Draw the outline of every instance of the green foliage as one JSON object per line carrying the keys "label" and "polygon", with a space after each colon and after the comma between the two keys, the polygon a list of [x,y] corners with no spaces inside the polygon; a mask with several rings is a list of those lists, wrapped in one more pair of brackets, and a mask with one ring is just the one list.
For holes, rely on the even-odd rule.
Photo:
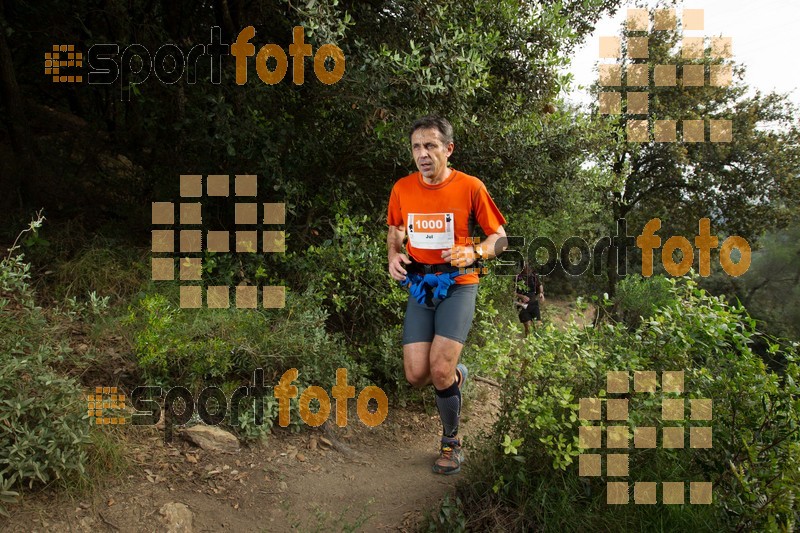
{"label": "green foliage", "polygon": [[19,496],[18,492],[10,490],[12,483],[8,480],[3,479],[0,483],[0,515],[8,517],[10,516],[5,507],[4,504],[15,503]]}
{"label": "green foliage", "polygon": [[[413,119],[432,111],[449,115],[457,130],[456,166],[497,184],[495,192],[505,197],[505,190],[522,202],[532,180],[545,185],[555,172],[561,181],[573,170],[574,155],[582,138],[566,126],[573,122],[569,113],[560,113],[543,125],[542,111],[568,83],[562,72],[572,49],[591,33],[594,22],[621,4],[618,0],[574,0],[542,4],[461,0],[423,4],[406,0],[384,3],[271,0],[248,9],[229,3],[214,9],[186,0],[168,3],[140,1],[98,9],[89,1],[43,6],[27,3],[5,13],[14,71],[22,92],[36,93],[43,80],[25,54],[52,45],[47,36],[57,29],[67,42],[140,44],[154,51],[166,43],[177,43],[184,50],[208,41],[210,26],[222,27],[222,42],[233,43],[239,30],[251,24],[258,29],[252,44],[288,43],[294,26],[304,26],[307,41],[316,51],[323,43],[337,44],[346,54],[346,72],[341,82],[328,86],[318,82],[308,59],[302,87],[288,79],[271,87],[262,83],[254,71],[255,58],[250,58],[248,84],[236,85],[232,70],[224,66],[220,83],[210,83],[206,62],[187,67],[187,74],[197,74],[197,84],[163,84],[153,76],[136,86],[125,106],[111,106],[124,92],[118,83],[97,88],[97,94],[79,93],[70,96],[46,86],[42,98],[55,111],[34,117],[44,131],[70,132],[42,139],[42,174],[29,175],[23,200],[53,206],[91,207],[98,224],[113,218],[122,231],[144,237],[149,221],[148,203],[177,193],[177,175],[183,172],[213,173],[223,169],[260,169],[259,201],[284,201],[289,205],[286,232],[318,247],[329,236],[310,233],[333,218],[338,200],[350,199],[353,218],[382,211],[392,181],[411,168],[405,130]],[[113,280],[106,287],[75,286],[72,295],[94,290],[104,294],[117,294]],[[129,20],[148,20],[146,27],[132,29]],[[69,270],[57,274],[71,284]]]}
{"label": "green foliage", "polygon": [[15,245],[8,256],[0,262],[0,275],[3,297],[0,301],[0,430],[0,514],[6,514],[2,502],[12,501],[18,494],[13,488],[46,484],[56,481],[63,483],[84,477],[88,460],[89,424],[85,414],[85,402],[80,386],[75,381],[56,372],[51,365],[61,360],[66,350],[57,338],[51,338],[51,327],[40,309],[34,305],[33,294],[28,285],[29,268],[20,255],[12,256]]}
{"label": "green foliage", "polygon": [[382,230],[386,226],[382,214],[372,217],[352,215],[347,202],[341,202],[335,208],[334,218],[331,223],[332,236],[318,245],[311,245],[301,253],[291,255],[287,261],[292,270],[289,274],[290,282],[300,286],[308,286],[320,300],[329,314],[329,320],[336,330],[344,332],[349,341],[362,343],[374,338],[398,322],[402,318],[401,311],[407,295],[396,283],[392,283],[386,271],[386,245],[383,231],[375,231],[376,226]]}
{"label": "green foliage", "polygon": [[469,336],[462,352],[462,358],[469,368],[480,375],[495,376],[509,364],[513,346],[518,342],[518,335],[510,324],[518,322],[515,310],[511,305],[513,298],[513,277],[499,276],[490,274],[481,279],[478,292],[475,315]]}
{"label": "green foliage", "polygon": [[30,488],[36,483],[44,484],[84,474],[87,461],[86,446],[88,442],[89,425],[85,415],[85,405],[80,387],[73,380],[57,375],[46,363],[47,353],[40,349],[35,354],[26,356],[17,350],[4,351],[0,364],[0,431],[0,479],[6,480],[7,486],[24,485]]}
{"label": "green foliage", "polygon": [[20,232],[5,256],[0,259],[0,311],[10,302],[5,296],[10,296],[21,303],[29,307],[33,307],[33,295],[29,282],[31,277],[30,266],[24,259],[24,254],[17,252],[20,248],[19,241],[27,234],[35,236],[45,220],[39,211],[35,219],[31,221],[27,228]]}
{"label": "green foliage", "polygon": [[4,456],[0,462],[3,466],[0,475],[7,477],[13,482],[25,482],[31,487],[36,480],[44,483],[63,477],[72,471],[82,472],[86,456],[81,446],[87,442],[88,426],[84,416],[81,391],[74,381],[56,375],[45,366],[43,354],[39,353],[35,358],[4,361],[0,376],[4,382],[3,399],[4,412],[0,420],[5,425]]}
{"label": "green foliage", "polygon": [[72,319],[101,316],[106,312],[109,306],[110,296],[100,297],[94,290],[88,294],[88,301],[80,301],[75,297],[66,297],[64,306],[60,309],[64,315]]}
{"label": "green foliage", "polygon": [[405,376],[403,361],[402,336],[402,322],[398,321],[394,326],[381,333],[379,338],[359,348],[359,359],[365,361],[373,376],[382,384],[387,393],[393,390],[401,393],[398,398],[401,403],[405,403],[405,393],[410,392],[409,386]]}
{"label": "green foliage", "polygon": [[[797,505],[800,459],[800,407],[797,403],[799,372],[796,347],[790,347],[781,354],[787,362],[781,375],[771,372],[751,347],[759,336],[746,312],[700,290],[694,281],[669,280],[670,292],[653,313],[633,329],[622,323],[607,323],[583,329],[574,324],[560,331],[549,325],[538,330],[517,353],[498,359],[503,377],[502,409],[488,446],[480,451],[468,483],[460,492],[470,529],[489,527],[504,513],[515,529],[558,530],[584,529],[595,530],[790,530],[800,513]],[[630,479],[654,481],[711,481],[714,485],[714,504],[680,506],[607,506],[604,479],[577,477],[578,427],[579,398],[607,398],[605,376],[610,370],[684,371],[687,397],[713,399],[713,421],[676,421],[665,425],[698,426],[713,427],[713,448],[672,450],[630,448]],[[661,400],[676,395],[658,390],[655,394],[631,393],[629,403],[628,428],[662,426]],[[782,351],[778,345],[770,345],[771,352]],[[472,509],[497,510],[489,513]]]}
{"label": "green foliage", "polygon": [[[14,294],[28,301],[31,293],[29,284],[30,274],[30,265],[24,261],[24,255],[18,254],[3,258],[0,262],[0,289],[3,293],[10,294]],[[6,305],[9,301],[3,298],[2,302]]]}
{"label": "green foliage", "polygon": [[[596,177],[590,182],[598,200],[603,204],[610,229],[619,218],[626,218],[630,232],[635,234],[649,219],[658,218],[662,221],[661,235],[693,235],[701,218],[711,218],[712,234],[737,235],[753,242],[767,227],[786,226],[798,203],[797,177],[800,173],[800,129],[797,124],[798,109],[785,95],[757,92],[746,85],[742,66],[706,53],[702,61],[705,71],[723,64],[732,69],[733,81],[728,87],[706,85],[688,90],[681,85],[651,87],[647,114],[652,119],[702,120],[706,142],[628,142],[625,127],[632,114],[600,115],[597,108],[593,109],[596,133],[592,159]],[[679,70],[686,64],[698,61],[681,57],[681,32],[649,31],[624,34],[623,49],[630,37],[646,37],[648,41],[647,69],[652,73],[656,65],[676,65]],[[710,142],[709,120],[726,120],[732,123],[731,142]],[[616,277],[611,271],[613,261],[606,266],[609,279],[608,291],[613,297]],[[621,69],[640,61],[627,59],[623,53]],[[604,89],[598,83],[594,88],[595,95]],[[712,256],[712,266],[716,260],[715,251]]]}
{"label": "green foliage", "polygon": [[[44,219],[40,214],[38,220],[34,220],[29,227],[20,233],[6,255],[0,259],[0,310],[5,310],[6,307],[13,309],[12,303],[21,304],[29,310],[35,311],[33,297],[34,293],[30,285],[31,274],[30,269],[30,264],[25,261],[24,254],[16,252],[20,249],[18,244],[20,238],[27,233],[38,229]],[[3,313],[0,317],[0,325],[4,328],[14,326],[9,314]]]}
{"label": "green foliage", "polygon": [[54,288],[54,296],[57,300],[72,298],[84,298],[93,294],[100,294],[107,298],[106,305],[113,296],[115,301],[134,295],[146,280],[149,273],[145,268],[143,257],[135,255],[122,246],[120,241],[96,238],[83,245],[71,258],[61,261],[55,266],[51,283]]}
{"label": "green foliage", "polygon": [[[284,310],[261,310],[239,309],[216,310],[206,309],[199,313],[189,309],[181,309],[167,296],[156,294],[147,295],[130,308],[125,322],[140,367],[149,385],[186,386],[197,394],[202,388],[219,384],[229,399],[238,387],[252,385],[253,373],[258,368],[263,370],[266,393],[263,399],[264,418],[261,424],[256,424],[254,400],[248,396],[241,404],[237,419],[223,421],[242,441],[255,444],[265,442],[278,414],[278,404],[271,391],[286,370],[297,368],[300,374],[295,384],[300,391],[313,384],[328,390],[335,384],[336,369],[347,368],[349,384],[362,389],[366,384],[366,370],[349,355],[339,336],[329,334],[325,329],[326,316],[316,296],[308,291],[300,295],[289,292]],[[304,425],[300,416],[298,397],[291,400],[289,431],[299,432]]]}
{"label": "green foliage", "polygon": [[298,383],[324,386],[334,384],[336,368],[347,368],[353,381],[364,375],[363,370],[348,354],[339,337],[328,333],[324,328],[326,316],[313,293],[297,294],[289,292],[286,299],[286,308],[281,310],[224,309],[220,310],[205,309],[199,312],[189,309],[182,309],[165,296],[158,294],[147,295],[130,308],[126,322],[139,365],[147,378],[156,383],[192,387],[228,381],[247,382],[256,368],[263,368],[267,379],[277,380],[288,368],[298,368],[300,375]]}
{"label": "green foliage", "polygon": [[466,532],[467,518],[461,501],[458,497],[452,499],[450,495],[446,495],[444,499],[435,511],[425,516],[423,526],[419,531],[427,531],[428,533],[451,532]]}
{"label": "green foliage", "polygon": [[[239,413],[237,424],[232,424],[240,440],[249,443],[265,443],[275,420],[278,415],[278,400],[272,395],[264,395],[263,402],[264,415],[262,424],[257,424],[255,414],[255,399],[246,402],[242,405],[242,409]],[[296,405],[292,405],[293,409],[290,410],[290,428],[294,431],[299,431],[301,423],[299,415],[299,410]]]}
{"label": "green foliage", "polygon": [[408,293],[389,278],[386,267],[385,221],[382,214],[377,216],[354,216],[346,202],[341,202],[334,206],[334,217],[330,224],[331,237],[317,245],[310,245],[301,253],[286,254],[286,278],[289,285],[305,291],[304,301],[307,308],[318,306],[325,315],[328,329],[343,333],[348,345],[356,347],[360,364],[380,383],[395,385],[399,390],[404,387],[398,325],[402,323],[402,316]]}
{"label": "green foliage", "polygon": [[[195,324],[180,323],[187,313],[171,304],[164,295],[154,294],[143,298],[129,316],[128,323],[135,324],[141,320],[141,329],[136,331],[134,338],[134,344],[139,364],[146,376],[158,379],[179,378],[187,376],[199,380],[208,375],[219,378],[227,375],[231,366],[231,357],[234,345],[230,341],[216,336],[213,330],[206,334],[185,329]],[[205,329],[207,324],[203,323],[195,325]],[[186,335],[175,334],[178,331],[186,331]]]}
{"label": "green foliage", "polygon": [[670,281],[663,276],[658,275],[647,278],[634,274],[626,277],[618,284],[615,300],[616,306],[622,320],[631,327],[637,327],[642,320],[647,320],[655,313],[657,309],[666,307],[675,303],[675,297]]}
{"label": "green foliage", "polygon": [[708,284],[716,292],[732,294],[736,296],[754,317],[760,321],[760,325],[767,333],[800,341],[800,243],[800,227],[796,222],[791,226],[782,230],[774,230],[766,233],[758,242],[758,249],[753,252],[751,268],[739,279],[718,276]]}

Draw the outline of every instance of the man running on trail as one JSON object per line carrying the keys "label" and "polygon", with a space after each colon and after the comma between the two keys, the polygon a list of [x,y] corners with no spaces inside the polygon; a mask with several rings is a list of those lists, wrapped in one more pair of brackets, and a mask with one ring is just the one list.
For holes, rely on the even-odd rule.
{"label": "man running on trail", "polygon": [[535,320],[541,321],[540,302],[544,302],[544,292],[541,280],[533,268],[526,262],[522,271],[515,277],[515,288],[516,304],[519,308],[519,319],[522,324],[524,329],[523,338],[528,336],[531,326],[535,329]]}
{"label": "man running on trail", "polygon": [[[403,333],[404,368],[406,378],[412,386],[422,387],[432,383],[436,394],[436,401],[443,427],[439,458],[434,463],[433,472],[452,475],[460,471],[463,455],[458,434],[461,405],[461,389],[467,377],[467,368],[458,361],[472,323],[478,284],[478,274],[468,267],[479,257],[490,258],[505,249],[505,239],[496,245],[498,239],[505,236],[503,217],[480,180],[448,167],[448,160],[454,149],[452,125],[444,118],[427,115],[413,123],[409,133],[413,158],[419,171],[398,180],[392,189],[388,210],[388,270],[390,275],[409,289]],[[476,221],[488,237],[481,243],[473,246],[470,239]],[[403,245],[407,234],[408,240],[403,254]]]}

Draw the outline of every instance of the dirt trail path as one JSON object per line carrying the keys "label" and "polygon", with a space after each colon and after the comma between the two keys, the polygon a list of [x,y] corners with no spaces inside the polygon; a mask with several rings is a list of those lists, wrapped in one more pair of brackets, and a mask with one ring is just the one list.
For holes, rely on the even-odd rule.
{"label": "dirt trail path", "polygon": [[[436,506],[447,493],[452,493],[459,476],[435,476],[430,469],[435,458],[440,426],[435,410],[427,413],[421,408],[412,409],[390,408],[387,421],[373,430],[355,420],[345,429],[336,428],[335,437],[354,453],[343,453],[324,444],[322,432],[312,431],[296,435],[280,430],[262,448],[243,448],[238,454],[221,454],[203,451],[178,439],[165,446],[162,434],[153,428],[129,428],[129,451],[135,465],[124,479],[112,480],[92,497],[80,499],[41,493],[28,496],[20,505],[12,507],[12,519],[0,523],[0,531],[125,531],[138,532],[163,531],[167,528],[159,509],[173,501],[185,504],[193,513],[193,531],[339,531],[412,530],[425,511]],[[472,380],[466,402],[462,434],[468,440],[476,437],[480,429],[488,429],[498,406],[498,389]]]}
{"label": "dirt trail path", "polygon": [[[163,442],[163,433],[152,427],[125,428],[128,455],[133,466],[121,479],[110,480],[92,495],[77,498],[47,491],[27,495],[22,504],[11,506],[12,519],[0,519],[0,531],[152,532],[168,530],[160,510],[166,503],[184,503],[192,513],[192,531],[395,531],[413,531],[425,512],[435,508],[446,494],[452,494],[460,475],[442,476],[431,473],[441,429],[432,398],[426,407],[399,408],[391,405],[387,420],[376,428],[365,427],[355,416],[355,405],[351,405],[349,427],[335,430],[332,436],[354,453],[343,453],[325,444],[321,431],[307,431],[296,435],[277,429],[265,445],[231,454],[207,452],[176,438],[170,445]],[[471,379],[467,386],[461,432],[467,444],[477,439],[482,429],[488,432],[499,407],[499,388]],[[545,318],[560,326],[574,308],[574,304],[550,300],[543,309]],[[584,314],[584,323],[590,322],[591,313]]]}

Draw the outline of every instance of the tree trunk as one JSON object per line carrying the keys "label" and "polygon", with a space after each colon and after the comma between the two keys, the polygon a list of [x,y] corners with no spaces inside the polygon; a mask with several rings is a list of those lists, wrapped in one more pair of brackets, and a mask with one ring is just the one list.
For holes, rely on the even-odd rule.
{"label": "tree trunk", "polygon": [[214,5],[216,22],[221,26],[222,32],[222,37],[224,42],[233,42],[238,34],[229,5],[227,0],[215,0]]}
{"label": "tree trunk", "polygon": [[32,177],[37,175],[36,153],[34,140],[28,127],[28,121],[24,109],[21,94],[17,82],[10,50],[5,37],[6,22],[2,12],[2,3],[0,3],[0,91],[6,112],[6,124],[9,134],[16,161],[16,168],[9,173],[10,182],[9,186],[10,192],[9,198],[18,197],[21,203],[29,199],[29,182]]}
{"label": "tree trunk", "polygon": [[[607,276],[608,280],[607,291],[609,298],[613,298],[616,294],[616,286],[618,282],[618,256],[619,246],[618,241],[612,237],[608,252],[606,264],[607,268]],[[614,229],[613,234],[616,235],[617,231],[618,220],[626,215],[628,210],[624,202],[624,188],[622,192],[612,192],[612,212],[613,214],[612,225]],[[624,170],[624,164],[628,153],[624,151],[617,156],[612,171],[616,176],[620,176]]]}
{"label": "tree trunk", "polygon": [[[618,268],[618,260],[619,246],[616,239],[612,237],[608,252],[606,264],[607,270],[607,291],[609,298],[614,298],[616,294],[616,287],[619,281]],[[625,216],[625,213],[616,198],[612,206],[613,218],[614,236],[617,232],[616,229],[619,220]]]}

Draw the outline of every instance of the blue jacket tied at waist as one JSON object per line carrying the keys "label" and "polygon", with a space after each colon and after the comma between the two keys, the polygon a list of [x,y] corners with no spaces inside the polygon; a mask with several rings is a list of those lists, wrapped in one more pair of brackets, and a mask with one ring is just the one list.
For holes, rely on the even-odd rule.
{"label": "blue jacket tied at waist", "polygon": [[406,279],[401,286],[408,287],[410,294],[421,305],[433,306],[432,299],[438,299],[443,300],[447,295],[449,288],[455,283],[455,279],[459,274],[458,270],[450,273],[426,274],[408,273]]}

